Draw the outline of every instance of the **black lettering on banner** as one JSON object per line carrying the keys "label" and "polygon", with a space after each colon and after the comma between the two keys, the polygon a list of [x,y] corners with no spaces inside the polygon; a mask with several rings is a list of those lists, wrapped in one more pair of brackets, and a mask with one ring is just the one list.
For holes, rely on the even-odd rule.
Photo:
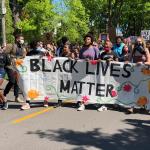
{"label": "black lettering on banner", "polygon": [[61,66],[58,59],[57,61],[56,59],[55,65],[53,71],[54,72],[56,72],[56,70],[60,70],[61,73],[62,71],[62,70]]}
{"label": "black lettering on banner", "polygon": [[96,84],[94,83],[87,82],[88,85],[89,83],[89,94],[87,95],[91,95],[92,90],[92,86]]}
{"label": "black lettering on banner", "polygon": [[65,60],[63,64],[63,70],[68,73],[72,72],[71,71],[66,69],[66,64],[68,63],[69,65],[70,60],[68,59],[69,60]]}
{"label": "black lettering on banner", "polygon": [[[117,67],[120,67],[120,64],[111,63],[110,74],[110,76],[119,77],[119,75],[120,69],[117,69]],[[118,75],[117,73],[118,71]],[[115,69],[115,67],[116,67],[116,68]],[[115,72],[116,72],[116,73],[115,74]]]}
{"label": "black lettering on banner", "polygon": [[74,82],[71,93],[73,93],[75,90],[76,94],[78,94],[78,90],[77,83],[75,80]]}
{"label": "black lettering on banner", "polygon": [[108,84],[107,87],[106,93],[106,97],[108,97],[108,93],[112,98],[112,91],[114,88],[114,86],[112,84]]}
{"label": "black lettering on banner", "polygon": [[51,72],[51,70],[45,69],[45,59],[42,59],[42,71],[47,72]]}
{"label": "black lettering on banner", "polygon": [[36,72],[40,70],[39,61],[38,59],[30,59],[30,71],[35,72]]}
{"label": "black lettering on banner", "polygon": [[79,94],[83,93],[82,92],[82,88],[84,83],[85,85],[85,82],[78,81],[78,82],[80,85],[79,90]]}
{"label": "black lettering on banner", "polygon": [[[105,84],[97,84],[96,87],[96,96],[104,97],[106,95],[104,93],[102,94],[101,92],[105,92]],[[104,87],[104,89],[101,89],[101,87]]]}
{"label": "black lettering on banner", "polygon": [[70,80],[67,81],[66,85],[64,85],[64,81],[62,80],[60,80],[60,90],[61,94],[63,91],[67,91],[68,94],[70,90]]}
{"label": "black lettering on banner", "polygon": [[75,66],[77,62],[78,61],[75,61],[71,60],[71,68],[70,69],[72,74],[73,70],[77,73],[78,73],[78,70],[76,70]]}
{"label": "black lettering on banner", "polygon": [[[109,66],[109,62],[105,61],[107,62],[101,62],[102,72],[103,76],[105,76]],[[106,64],[105,66],[103,65]]]}
{"label": "black lettering on banner", "polygon": [[89,72],[89,62],[86,62],[86,74],[94,75],[94,72]]}
{"label": "black lettering on banner", "polygon": [[121,75],[125,78],[129,78],[131,75],[131,73],[128,69],[127,71],[128,67],[130,70],[132,66],[129,64],[124,64],[123,69],[126,73],[127,74],[123,74]]}
{"label": "black lettering on banner", "polygon": [[99,75],[99,71],[100,63],[98,61],[97,66],[97,75]]}

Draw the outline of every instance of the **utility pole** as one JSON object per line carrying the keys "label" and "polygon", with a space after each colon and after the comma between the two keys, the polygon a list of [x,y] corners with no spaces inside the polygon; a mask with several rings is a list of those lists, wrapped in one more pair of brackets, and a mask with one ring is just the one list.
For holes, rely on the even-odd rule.
{"label": "utility pole", "polygon": [[4,26],[6,26],[5,22],[6,8],[5,4],[5,0],[2,0],[1,5],[1,12],[2,20],[1,18],[2,24],[2,41],[4,47],[6,44],[6,27]]}

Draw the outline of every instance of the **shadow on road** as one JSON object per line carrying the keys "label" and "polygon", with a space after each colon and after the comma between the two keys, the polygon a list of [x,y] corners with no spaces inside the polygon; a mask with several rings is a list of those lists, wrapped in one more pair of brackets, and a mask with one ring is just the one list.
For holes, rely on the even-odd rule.
{"label": "shadow on road", "polygon": [[97,128],[92,131],[82,132],[70,130],[62,128],[54,131],[53,130],[49,130],[43,131],[42,130],[32,131],[27,132],[28,135],[32,135],[32,134],[36,135],[40,138],[44,138],[49,140],[51,141],[64,142],[70,145],[76,146],[75,147],[75,148],[71,150],[89,150],[91,146],[92,147],[99,149],[106,150],[149,150],[150,148],[150,121],[131,119],[127,119],[122,122],[134,126],[134,129],[120,129],[118,133],[111,135],[107,134],[103,134],[100,129]]}

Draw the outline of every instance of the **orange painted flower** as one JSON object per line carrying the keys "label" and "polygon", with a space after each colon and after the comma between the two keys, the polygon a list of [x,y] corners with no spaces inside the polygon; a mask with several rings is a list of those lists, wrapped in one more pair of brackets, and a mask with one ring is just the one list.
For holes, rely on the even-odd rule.
{"label": "orange painted flower", "polygon": [[38,91],[33,89],[32,89],[28,91],[28,97],[31,99],[35,99],[40,95]]}
{"label": "orange painted flower", "polygon": [[150,75],[150,70],[145,68],[142,68],[141,71],[144,75]]}
{"label": "orange painted flower", "polygon": [[16,59],[15,64],[16,62],[16,66],[19,66],[23,64],[23,59]]}
{"label": "orange painted flower", "polygon": [[148,101],[147,97],[143,96],[139,97],[139,98],[137,102],[137,105],[140,106],[145,106],[148,102]]}

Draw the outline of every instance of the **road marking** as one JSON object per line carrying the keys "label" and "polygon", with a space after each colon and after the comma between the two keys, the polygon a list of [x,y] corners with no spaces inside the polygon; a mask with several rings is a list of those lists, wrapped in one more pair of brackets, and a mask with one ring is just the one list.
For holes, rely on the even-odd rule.
{"label": "road marking", "polygon": [[23,117],[15,120],[11,122],[14,124],[20,123],[21,122],[35,117],[50,111],[56,108],[52,107],[49,107],[49,108],[44,109],[40,111],[38,111]]}
{"label": "road marking", "polygon": [[[20,118],[12,121],[12,124],[15,124],[20,123],[24,121],[35,117],[45,113],[53,110],[54,109],[56,109],[52,106],[47,108],[46,108],[36,112],[30,114]],[[66,101],[62,102],[66,104],[67,103],[72,103],[73,101],[68,100]],[[32,108],[31,107],[31,109],[32,109]]]}

